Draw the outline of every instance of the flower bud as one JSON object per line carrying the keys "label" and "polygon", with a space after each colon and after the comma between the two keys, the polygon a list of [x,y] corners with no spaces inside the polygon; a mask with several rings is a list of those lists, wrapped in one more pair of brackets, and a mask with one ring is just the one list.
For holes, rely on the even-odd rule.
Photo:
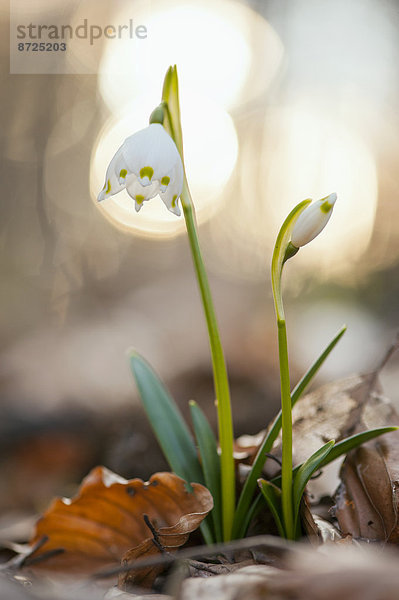
{"label": "flower bud", "polygon": [[331,216],[333,207],[336,201],[337,197],[336,193],[333,193],[328,196],[309,205],[299,216],[294,226],[291,237],[291,243],[295,248],[299,248],[307,244],[315,238],[324,228],[328,222]]}

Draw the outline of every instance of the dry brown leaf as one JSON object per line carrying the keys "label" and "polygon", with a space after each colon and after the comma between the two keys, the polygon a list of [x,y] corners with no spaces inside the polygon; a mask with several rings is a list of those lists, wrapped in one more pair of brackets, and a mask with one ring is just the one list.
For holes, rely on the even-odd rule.
{"label": "dry brown leaf", "polygon": [[302,526],[311,544],[317,546],[317,545],[331,541],[336,542],[342,539],[342,535],[334,525],[311,511],[307,502],[302,501],[300,513]]}
{"label": "dry brown leaf", "polygon": [[[196,529],[209,511],[205,513],[194,513],[183,515],[175,525],[170,527],[164,526],[157,529],[154,522],[150,524],[153,534],[153,538],[145,540],[138,546],[127,551],[122,559],[122,564],[126,565],[134,561],[139,558],[142,560],[147,559],[160,553],[173,551],[184,544],[188,540],[189,534]],[[121,573],[119,577],[119,587],[124,590],[134,586],[150,587],[158,574],[164,570],[164,565],[161,564]]]}
{"label": "dry brown leaf", "polygon": [[[365,444],[349,454],[340,473],[342,484],[338,490],[336,514],[342,533],[363,538],[388,541],[399,543],[398,514],[399,496],[397,491],[399,476],[399,435],[397,431],[380,437]],[[398,415],[389,400],[382,396],[375,372],[361,377],[354,377],[323,386],[320,390],[308,395],[296,405],[293,412],[294,422],[294,446],[295,462],[302,462],[308,455],[330,439],[339,440],[364,430],[389,425],[399,425]],[[331,485],[338,465],[330,465],[326,470],[327,474],[319,480],[311,481],[308,487],[316,497],[332,491]]]}
{"label": "dry brown leaf", "polygon": [[366,376],[353,376],[326,385],[307,395],[296,404],[293,410],[293,439],[295,462],[302,462],[325,443],[332,439],[339,441],[353,434],[366,429],[391,424],[390,420],[393,409],[389,402],[376,392],[376,382],[374,373]]}
{"label": "dry brown leaf", "polygon": [[[133,548],[136,556],[147,555],[148,549],[158,551],[152,540],[152,534],[144,519],[145,514],[153,526],[159,532],[160,542],[168,548],[175,548],[185,543],[190,532],[195,530],[213,507],[213,500],[209,491],[202,485],[193,482],[191,492],[187,490],[185,481],[170,472],[155,473],[147,483],[138,478],[128,481],[103,467],[95,467],[83,481],[77,496],[72,499],[56,499],[38,522],[31,544],[36,544],[44,535],[49,538],[31,558],[31,567],[53,572],[91,574],[102,567],[118,565],[127,551]],[[61,548],[62,552],[50,555]]]}
{"label": "dry brown leaf", "polygon": [[[399,540],[398,510],[399,504],[399,432],[392,432],[367,443],[349,453],[342,466],[340,476],[342,482],[337,491],[335,512],[342,534],[349,534],[355,538],[364,538],[370,540],[387,541],[398,544]],[[379,391],[376,372],[364,377],[351,395],[357,402],[353,414],[356,419],[353,423],[352,431],[347,433],[356,433],[363,430],[388,425],[399,425],[399,418],[393,406]]]}
{"label": "dry brown leaf", "polygon": [[[355,433],[372,428],[395,424],[397,416],[393,407],[389,400],[382,396],[375,373],[364,376],[356,375],[324,385],[300,399],[294,407],[292,412],[293,424],[293,454],[294,464],[298,464],[304,461],[314,452],[331,439],[339,441]],[[259,446],[261,432],[255,436],[245,436],[242,441],[240,437],[236,442],[237,457],[251,463]],[[333,487],[323,478],[310,484],[311,490],[320,495],[330,492],[339,482],[335,477]],[[266,461],[265,475],[269,478],[274,477],[279,470],[278,463],[272,460]],[[281,433],[273,446],[272,453],[277,459],[281,459]],[[325,469],[328,473],[330,465]]]}
{"label": "dry brown leaf", "polygon": [[[335,513],[341,529],[344,534],[348,533],[355,537],[394,543],[399,544],[399,526],[398,519],[399,497],[399,431],[384,435],[379,439],[368,443],[350,453],[345,460],[341,470],[342,483],[337,491]],[[391,424],[399,423],[398,418]]]}
{"label": "dry brown leaf", "polygon": [[[355,375],[323,386],[301,398],[294,407],[292,412],[293,426],[293,447],[294,463],[298,464],[304,461],[314,452],[332,438],[338,441],[352,434],[359,429],[359,424],[363,421],[363,429],[390,424],[391,407],[385,399],[371,400],[371,392],[374,388],[375,376],[373,374],[365,377]],[[252,436],[242,436],[235,441],[234,451],[236,460],[244,463],[251,464],[266,432],[262,431]],[[265,473],[267,477],[273,477],[279,470],[278,462],[267,460]],[[277,459],[281,459],[281,433],[273,446],[272,453]]]}
{"label": "dry brown leaf", "polygon": [[[300,464],[330,439],[339,441],[358,432],[387,425],[398,425],[399,421],[396,411],[388,399],[384,398],[380,391],[376,371],[365,376],[354,376],[325,385],[302,398],[293,408],[293,446],[294,464]],[[398,510],[399,500],[399,433],[394,432],[370,442],[352,453],[346,462],[342,475],[344,485],[339,492],[337,515],[343,533],[370,539],[386,540],[399,544]],[[339,460],[323,469],[322,477],[310,481],[307,488],[313,501],[332,493],[339,483]],[[258,439],[254,436],[237,441],[235,449],[241,453],[240,458],[251,462]],[[265,476],[271,479],[280,469],[276,461],[268,460],[265,466]],[[281,456],[281,435],[276,441],[272,453],[278,460]]]}

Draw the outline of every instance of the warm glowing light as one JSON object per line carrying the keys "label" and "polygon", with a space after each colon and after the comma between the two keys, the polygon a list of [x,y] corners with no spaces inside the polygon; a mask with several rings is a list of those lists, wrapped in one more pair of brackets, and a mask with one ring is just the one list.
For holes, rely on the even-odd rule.
{"label": "warm glowing light", "polygon": [[[228,114],[208,99],[196,96],[188,99],[187,105],[182,106],[182,116],[184,135],[186,169],[197,212],[198,220],[202,221],[210,217],[217,208],[220,195],[234,168],[237,159],[238,147],[236,132],[232,121]],[[134,203],[125,190],[97,205],[111,221],[122,228],[142,235],[173,236],[184,230],[184,220],[168,212],[158,196],[145,204],[139,214],[134,211]],[[111,118],[101,132],[94,148],[91,164],[91,194],[94,201],[103,186],[106,169],[113,155],[126,137],[147,125],[149,112],[153,109],[148,96],[140,96],[129,108],[126,115]]]}
{"label": "warm glowing light", "polygon": [[[185,150],[186,170],[200,221],[210,217],[217,207],[224,187],[235,166],[238,150],[237,137],[233,123],[227,111],[264,93],[279,67],[283,54],[282,45],[277,35],[264,18],[248,7],[231,0],[176,1],[164,0],[136,0],[133,15],[130,2],[120,2],[112,22],[125,23],[133,16],[136,24],[144,24],[149,32],[145,40],[130,39],[108,40],[104,46],[104,52],[99,71],[99,91],[113,115],[100,136],[93,154],[91,180],[93,198],[102,187],[106,166],[118,147],[129,134],[145,126],[150,112],[160,101],[163,78],[169,65],[176,63],[178,67]],[[183,222],[165,211],[159,198],[145,204],[139,215],[135,214],[129,197],[124,193],[107,200],[101,207],[112,220],[121,226],[145,234],[174,235],[184,229]]]}
{"label": "warm glowing light", "polygon": [[334,271],[344,268],[357,259],[367,248],[373,229],[377,200],[377,178],[375,162],[371,153],[363,141],[350,129],[315,112],[310,113],[295,108],[278,111],[267,120],[263,149],[260,159],[262,164],[268,165],[268,180],[263,198],[270,203],[270,215],[273,225],[271,231],[275,232],[293,205],[304,198],[320,199],[332,192],[337,192],[338,198],[331,221],[323,232],[306,251],[302,250],[296,259],[309,267],[315,266]]}
{"label": "warm glowing light", "polygon": [[[224,211],[214,224],[216,237],[222,221],[225,233],[229,238],[228,258],[221,258],[232,268],[234,261],[230,245],[238,247],[236,268],[250,277],[263,277],[266,259],[273,247],[278,230],[286,216],[296,203],[306,198],[319,199],[335,191],[338,197],[331,220],[321,235],[295,257],[296,266],[327,276],[351,270],[354,262],[363,254],[369,243],[373,229],[377,202],[377,178],[375,162],[370,150],[358,135],[344,124],[315,111],[309,112],[298,107],[272,110],[267,115],[261,139],[253,139],[241,153],[241,195],[245,195],[245,212],[242,197],[233,197],[229,199],[230,210]],[[221,240],[219,246],[223,248]]]}
{"label": "warm glowing light", "polygon": [[[283,54],[282,45],[277,35],[264,18],[248,7],[229,0],[204,0],[200,3],[192,1],[152,0],[150,8],[148,2],[138,0],[134,5],[134,18],[137,23],[145,23],[149,36],[144,40],[108,40],[100,67],[99,88],[103,98],[111,111],[120,110],[133,98],[145,90],[155,98],[159,97],[163,77],[170,64],[177,64],[180,77],[181,96],[184,102],[186,92],[204,94],[227,109],[240,103],[246,102],[264,92],[278,69]],[[125,23],[132,14],[131,2],[123,4],[114,20]]]}

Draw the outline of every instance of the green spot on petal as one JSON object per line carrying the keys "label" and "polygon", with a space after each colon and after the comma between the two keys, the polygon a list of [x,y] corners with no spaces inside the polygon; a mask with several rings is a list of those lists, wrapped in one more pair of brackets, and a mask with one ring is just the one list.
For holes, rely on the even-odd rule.
{"label": "green spot on petal", "polygon": [[111,186],[110,179],[108,179],[107,184],[106,194],[108,194],[111,190]]}
{"label": "green spot on petal", "polygon": [[333,207],[333,205],[327,200],[320,205],[320,210],[324,213],[328,214],[331,210]]}
{"label": "green spot on petal", "polygon": [[126,169],[122,169],[120,172],[119,177],[121,178],[125,178],[127,174],[127,170]]}
{"label": "green spot on petal", "polygon": [[172,201],[171,205],[173,209],[174,208],[176,207],[176,205],[177,195],[174,195]]}
{"label": "green spot on petal", "polygon": [[142,204],[145,198],[143,195],[137,195],[135,196],[135,200],[138,204]]}
{"label": "green spot on petal", "polygon": [[166,176],[165,176],[163,177],[162,178],[160,184],[166,186],[168,185],[170,181],[170,177]]}
{"label": "green spot on petal", "polygon": [[153,176],[154,172],[153,168],[149,166],[144,166],[140,171],[140,178],[148,177],[149,180],[151,180]]}

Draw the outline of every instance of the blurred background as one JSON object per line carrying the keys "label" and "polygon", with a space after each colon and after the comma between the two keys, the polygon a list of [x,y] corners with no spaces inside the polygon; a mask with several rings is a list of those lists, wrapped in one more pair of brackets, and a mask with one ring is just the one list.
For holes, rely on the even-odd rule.
{"label": "blurred background", "polygon": [[[214,396],[207,336],[182,218],[167,213],[158,198],[145,205],[138,215],[125,192],[97,206],[95,198],[102,187],[108,163],[124,139],[147,124],[152,109],[159,103],[164,73],[170,64],[177,64],[180,79],[182,117],[187,169],[200,224],[199,234],[213,293],[231,380],[236,433],[254,433],[266,426],[279,404],[276,335],[269,274],[272,249],[280,224],[292,207],[305,198],[317,199],[337,191],[338,199],[328,228],[286,266],[285,293],[293,384],[344,322],[349,330],[317,378],[318,383],[376,368],[397,333],[399,316],[399,68],[399,2],[395,0],[151,0],[86,0],[63,3],[46,0],[27,1],[24,16],[43,22],[81,23],[84,19],[101,24],[134,22],[147,28],[147,39],[79,41],[65,57],[65,74],[9,75],[9,11],[1,0],[1,160],[0,431],[0,511],[42,509],[53,494],[68,493],[93,464],[102,463],[128,477],[146,477],[165,466],[146,422],[126,360],[126,349],[134,345],[157,370],[186,414],[187,400],[197,399],[215,424]],[[398,359],[394,357],[381,375],[386,394],[398,403]]]}

